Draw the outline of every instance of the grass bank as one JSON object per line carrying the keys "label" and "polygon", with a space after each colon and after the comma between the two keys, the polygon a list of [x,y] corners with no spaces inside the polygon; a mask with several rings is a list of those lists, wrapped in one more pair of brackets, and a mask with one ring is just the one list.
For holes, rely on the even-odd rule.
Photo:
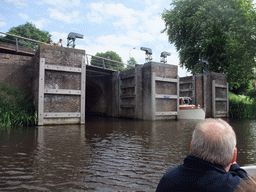
{"label": "grass bank", "polygon": [[9,85],[5,84],[2,82],[0,82],[0,126],[11,127],[24,126],[28,126],[35,125],[37,122],[37,117],[33,103],[32,98],[17,90],[16,88]]}
{"label": "grass bank", "polygon": [[251,98],[247,96],[239,95],[229,92],[229,114],[231,118],[238,118],[242,119],[243,118],[252,119],[256,119],[256,100],[255,98]]}

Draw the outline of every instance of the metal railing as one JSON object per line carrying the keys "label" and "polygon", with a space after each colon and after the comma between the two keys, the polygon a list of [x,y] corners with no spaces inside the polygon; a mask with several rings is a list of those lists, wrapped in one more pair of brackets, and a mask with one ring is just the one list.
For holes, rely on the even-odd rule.
{"label": "metal railing", "polygon": [[106,58],[98,56],[90,55],[91,54],[86,54],[86,61],[87,65],[92,65],[98,67],[100,67],[104,69],[115,70],[122,70],[120,71],[127,70],[135,67],[132,65],[120,62]]}
{"label": "metal railing", "polygon": [[[38,48],[40,44],[45,44],[49,45],[47,43],[27,38],[7,33],[0,32],[0,34],[2,34],[13,38],[7,38],[0,36],[0,42],[6,46],[7,47],[9,47],[13,49],[17,52],[21,49],[23,49],[19,51],[23,51],[25,50],[29,51],[33,51],[35,52]],[[134,65],[132,65],[120,62],[106,58],[101,57],[88,54],[86,54],[86,61],[87,65],[91,65],[105,69],[114,70],[121,70],[121,71],[130,69],[134,68]]]}
{"label": "metal railing", "polygon": [[19,47],[20,49],[21,47],[23,52],[25,48],[26,49],[29,51],[36,51],[38,48],[40,44],[48,44],[40,41],[39,41],[23,37],[7,33],[0,32],[0,34],[6,35],[6,36],[10,38],[8,38],[1,36],[0,37],[0,41],[8,47],[16,48],[15,49],[17,53],[19,51]]}

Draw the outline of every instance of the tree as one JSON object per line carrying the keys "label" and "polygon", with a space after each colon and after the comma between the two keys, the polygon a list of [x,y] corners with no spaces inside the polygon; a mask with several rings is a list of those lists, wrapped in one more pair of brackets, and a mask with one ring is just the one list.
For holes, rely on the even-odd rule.
{"label": "tree", "polygon": [[[43,31],[37,28],[31,23],[27,22],[26,24],[20,25],[16,27],[12,27],[7,33],[23,37],[39,41],[43,42],[47,42],[48,40],[51,36],[48,31]],[[27,47],[25,48],[35,49],[38,47],[38,43],[33,42],[21,39],[19,41],[19,45],[22,46]],[[6,37],[5,35],[5,39],[10,41],[11,39],[14,43],[15,38],[11,36],[7,35]]]}
{"label": "tree", "polygon": [[[118,69],[122,71],[124,70],[124,66],[122,62],[122,59],[116,52],[112,51],[108,51],[105,53],[96,53],[95,57],[92,57],[91,61],[91,65],[102,67],[104,67],[115,70],[119,70]],[[109,60],[101,59],[104,58],[108,59]],[[114,61],[109,61],[112,60]],[[116,61],[118,62],[113,62]]]}
{"label": "tree", "polygon": [[[174,0],[172,4],[172,9],[170,10],[165,9],[162,14],[162,15],[166,28],[162,31],[167,33],[170,43],[174,43],[176,48],[179,53],[180,60],[180,64],[183,68],[184,66],[193,73],[202,73],[207,70],[227,74],[228,81],[230,85],[230,89],[237,92],[244,91],[248,86],[253,78],[253,70],[256,65],[254,59],[256,51],[255,27],[256,21],[256,14],[251,0]],[[209,62],[202,62],[205,60]]]}
{"label": "tree", "polygon": [[130,59],[126,62],[129,64],[126,69],[128,70],[134,68],[137,63],[137,62],[134,57],[130,57]]}

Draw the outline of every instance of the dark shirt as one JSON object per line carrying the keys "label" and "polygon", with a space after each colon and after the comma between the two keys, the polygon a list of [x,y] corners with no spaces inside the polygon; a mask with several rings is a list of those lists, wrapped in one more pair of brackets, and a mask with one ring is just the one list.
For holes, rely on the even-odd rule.
{"label": "dark shirt", "polygon": [[175,167],[168,170],[163,176],[159,183],[156,191],[159,192],[169,191],[192,192],[226,192],[233,191],[241,182],[240,178],[247,178],[247,172],[239,167],[239,165],[237,164],[232,165],[229,172],[228,172],[220,165],[208,162],[197,157],[189,155],[184,160],[184,164]]}
{"label": "dark shirt", "polygon": [[49,39],[47,43],[52,45],[53,44],[51,40],[50,42]]}

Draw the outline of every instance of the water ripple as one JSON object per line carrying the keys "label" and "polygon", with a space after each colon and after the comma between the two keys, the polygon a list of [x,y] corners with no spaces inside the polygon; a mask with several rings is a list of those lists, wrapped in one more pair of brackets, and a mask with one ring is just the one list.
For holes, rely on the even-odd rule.
{"label": "water ripple", "polygon": [[[101,191],[154,191],[161,177],[169,168],[181,163],[184,157],[188,154],[192,132],[196,121],[163,121],[155,122],[124,120],[109,118],[100,118],[95,120],[87,121],[85,125],[67,125],[47,127],[42,127],[35,130],[28,130],[22,131],[13,129],[11,133],[0,131],[0,191]],[[240,123],[236,121],[234,124],[234,128],[237,133],[239,160],[243,165],[256,163],[256,121],[249,124],[245,122]]]}

